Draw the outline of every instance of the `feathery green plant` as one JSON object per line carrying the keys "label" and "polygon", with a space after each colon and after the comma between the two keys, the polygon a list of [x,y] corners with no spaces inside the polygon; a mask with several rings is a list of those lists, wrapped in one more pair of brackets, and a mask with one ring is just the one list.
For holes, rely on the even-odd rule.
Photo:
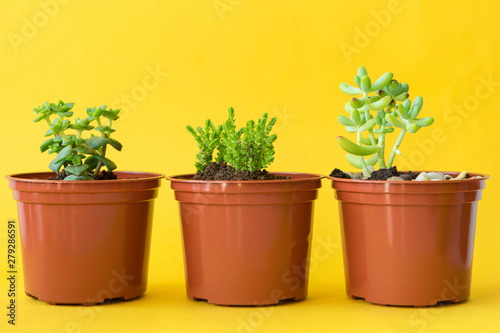
{"label": "feathery green plant", "polygon": [[270,134],[272,128],[276,122],[275,116],[268,123],[268,114],[264,113],[262,117],[256,123],[252,120],[248,121],[246,126],[237,130],[235,123],[235,114],[234,110],[231,106],[228,111],[228,118],[224,123],[216,128],[208,118],[205,123],[205,129],[198,127],[194,130],[192,126],[187,126],[187,130],[192,134],[198,144],[200,151],[196,156],[197,160],[195,164],[196,168],[201,172],[214,160],[214,153],[217,149],[217,155],[215,162],[224,161],[237,170],[248,170],[252,172],[264,169],[274,161],[274,148],[273,144],[277,138],[276,134]]}

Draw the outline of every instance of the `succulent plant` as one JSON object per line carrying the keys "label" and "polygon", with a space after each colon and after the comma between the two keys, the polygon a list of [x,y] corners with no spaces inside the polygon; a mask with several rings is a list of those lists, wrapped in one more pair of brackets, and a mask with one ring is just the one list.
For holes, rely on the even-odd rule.
{"label": "succulent plant", "polygon": [[[416,133],[420,128],[430,126],[434,121],[433,117],[418,118],[423,105],[423,97],[417,96],[413,102],[409,99],[409,84],[399,82],[393,78],[393,74],[389,72],[384,74],[372,84],[365,68],[360,66],[357,74],[354,78],[355,86],[344,83],[339,84],[341,91],[349,95],[362,95],[358,97],[354,97],[344,105],[349,117],[342,115],[338,116],[338,120],[346,129],[350,133],[356,133],[356,143],[342,136],[337,137],[338,144],[347,152],[346,157],[349,163],[356,168],[362,169],[365,174],[370,175],[368,167],[378,163],[380,169],[389,168],[393,165],[395,154],[401,154],[400,148],[401,143],[406,133]],[[385,158],[386,134],[393,132],[399,128],[399,135],[392,149],[387,164]]]}
{"label": "succulent plant", "polygon": [[[34,122],[45,120],[49,128],[45,135],[50,137],[39,146],[42,153],[48,150],[48,154],[57,154],[56,158],[49,163],[49,168],[57,174],[63,168],[68,176],[63,180],[96,180],[103,165],[110,171],[116,169],[116,164],[105,156],[108,145],[120,151],[122,147],[121,143],[110,137],[114,131],[112,124],[118,117],[119,110],[106,109],[105,105],[99,107],[87,108],[87,117],[82,119],[78,118],[72,123],[69,118],[73,116],[72,109],[75,103],[66,103],[60,101],[56,103],[45,103],[35,108],[34,112],[38,115]],[[92,132],[99,135],[90,134],[89,138],[84,138],[83,133]],[[103,125],[103,118],[108,120],[107,125]],[[95,121],[97,127],[91,125]],[[68,133],[72,130],[77,132]]]}

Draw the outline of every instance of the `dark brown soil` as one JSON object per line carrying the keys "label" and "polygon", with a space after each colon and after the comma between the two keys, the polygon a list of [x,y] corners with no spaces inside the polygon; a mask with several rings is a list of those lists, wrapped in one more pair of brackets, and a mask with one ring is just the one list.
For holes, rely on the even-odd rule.
{"label": "dark brown soil", "polygon": [[[96,180],[112,180],[117,179],[117,176],[111,171],[112,172],[108,172],[104,170],[102,170],[98,175]],[[64,169],[58,173],[57,176],[47,178],[50,180],[63,180],[68,176],[69,176]]]}
{"label": "dark brown soil", "polygon": [[[412,180],[417,177],[419,173],[414,173],[410,170],[408,173],[402,172],[397,171],[397,167],[395,166],[390,168],[377,170],[371,173],[371,177],[368,178],[368,180],[386,180],[391,177],[400,177],[406,180]],[[346,179],[352,178],[348,174],[336,168],[332,172],[329,177],[340,178],[348,178]]]}
{"label": "dark brown soil", "polygon": [[231,180],[235,181],[246,180],[269,180],[286,179],[290,179],[290,177],[284,176],[277,176],[266,171],[265,169],[260,171],[251,172],[247,170],[237,170],[232,167],[225,162],[211,162],[205,169],[203,173],[199,171],[194,175],[193,180]]}
{"label": "dark brown soil", "polygon": [[406,180],[410,180],[415,179],[418,175],[418,173],[414,173],[411,171],[407,172],[409,173],[402,172],[398,172],[396,166],[393,167],[385,169],[380,169],[371,173],[371,178],[370,176],[369,180],[386,180],[391,177],[400,177]]}
{"label": "dark brown soil", "polygon": [[351,179],[350,175],[344,172],[337,168],[336,168],[331,172],[330,177],[339,178]]}

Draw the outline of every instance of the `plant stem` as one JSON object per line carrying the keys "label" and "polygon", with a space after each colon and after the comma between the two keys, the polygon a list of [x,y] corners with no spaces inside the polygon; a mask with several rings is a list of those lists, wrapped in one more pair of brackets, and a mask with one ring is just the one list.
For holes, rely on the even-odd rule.
{"label": "plant stem", "polygon": [[[378,153],[378,157],[379,169],[383,169],[386,168],[385,161],[385,133],[380,133],[378,139],[378,144],[381,148],[379,152]],[[380,126],[380,127],[381,132],[384,128],[384,126]]]}
{"label": "plant stem", "polygon": [[[102,161],[99,161],[95,169],[93,177],[96,178],[103,164]],[[102,147],[102,152],[101,156],[104,157],[105,157],[106,152],[107,144]]]}
{"label": "plant stem", "polygon": [[[364,160],[360,155],[360,160],[363,167],[363,169],[368,176],[372,176],[368,169]],[[373,129],[368,130],[368,131],[372,146],[376,146],[375,139],[373,132]],[[365,120],[367,121],[369,120],[370,112],[367,104],[366,102],[364,106]],[[361,144],[361,139],[359,131],[358,134],[358,144]],[[362,92],[364,97],[366,101],[368,97],[366,92]],[[377,154],[380,165],[380,157],[379,152]]]}
{"label": "plant stem", "polygon": [[67,140],[68,139],[66,135],[63,131],[61,131],[57,133],[59,134],[59,135],[63,137],[64,140]]}
{"label": "plant stem", "polygon": [[[359,156],[361,164],[363,168],[364,173],[369,176],[371,176],[371,175],[370,171],[369,171],[365,161],[363,157],[364,156]],[[361,144],[361,132],[358,131],[357,134],[357,142],[360,146]]]}
{"label": "plant stem", "polygon": [[398,150],[404,136],[406,132],[406,129],[402,129],[397,140],[394,145],[392,150],[387,168],[393,167],[392,166],[392,164],[394,160],[396,154],[396,150]]}

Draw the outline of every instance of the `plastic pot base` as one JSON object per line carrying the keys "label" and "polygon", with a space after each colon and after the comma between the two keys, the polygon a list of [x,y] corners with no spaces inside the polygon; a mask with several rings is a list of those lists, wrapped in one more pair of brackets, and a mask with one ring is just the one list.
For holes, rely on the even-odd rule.
{"label": "plastic pot base", "polygon": [[24,273],[24,291],[28,296],[50,304],[77,304],[90,305],[103,303],[111,299],[133,299],[143,294],[147,287],[150,245],[154,205],[163,175],[155,173],[125,172],[115,172],[119,179],[96,181],[69,181],[47,180],[54,173],[28,173],[8,176],[18,208],[20,239]]}
{"label": "plastic pot base", "polygon": [[[347,295],[353,298],[363,298],[366,302],[383,305],[423,307],[464,301],[470,297],[474,240],[478,205],[488,176],[481,174],[469,174],[480,178],[457,180],[420,182],[401,182],[358,180],[330,178],[339,204],[340,222],[343,249],[344,269]],[[454,177],[459,173],[446,172]]]}
{"label": "plastic pot base", "polygon": [[295,297],[282,299],[278,300],[279,301],[275,303],[273,302],[266,303],[266,302],[258,304],[224,304],[217,302],[210,301],[206,299],[194,297],[192,296],[188,296],[188,298],[195,301],[204,302],[220,306],[235,307],[261,307],[277,305],[283,305],[289,303],[301,301],[305,299],[307,297],[303,297],[297,298]]}
{"label": "plastic pot base", "polygon": [[318,175],[293,173],[288,174],[277,173],[291,177],[291,179],[256,181],[200,181],[190,179],[192,175],[175,176],[168,178],[179,202],[184,250],[186,285],[187,296],[192,299],[205,300],[210,304],[241,306],[261,306],[277,304],[286,300],[299,300],[307,296],[310,247],[312,236],[312,224],[313,206],[322,177]]}
{"label": "plastic pot base", "polygon": [[141,297],[142,297],[143,293],[139,295],[132,297],[119,297],[107,299],[103,299],[102,301],[97,302],[90,302],[74,303],[54,302],[41,299],[27,292],[25,292],[26,296],[27,296],[35,300],[38,300],[46,303],[50,305],[76,305],[91,306],[116,301],[128,301],[137,299]]}
{"label": "plastic pot base", "polygon": [[437,300],[435,304],[417,305],[413,304],[407,305],[398,304],[398,305],[373,302],[362,297],[358,297],[353,295],[347,295],[354,300],[365,301],[365,302],[380,306],[395,307],[409,307],[418,308],[435,307],[453,304],[463,303],[467,301],[469,299],[460,299],[444,300],[438,301]]}

